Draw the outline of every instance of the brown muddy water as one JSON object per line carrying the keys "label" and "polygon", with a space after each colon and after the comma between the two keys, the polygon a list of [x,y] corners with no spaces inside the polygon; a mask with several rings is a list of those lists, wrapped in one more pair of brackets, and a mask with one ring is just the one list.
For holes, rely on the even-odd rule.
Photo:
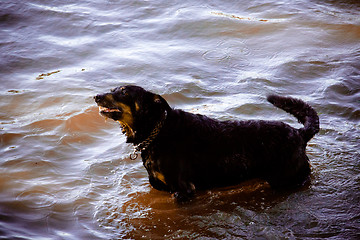
{"label": "brown muddy water", "polygon": [[[360,13],[360,2],[355,0],[245,1],[169,1],[111,0],[103,1],[87,0],[81,1],[1,0],[0,8],[0,239],[310,239],[360,239]],[[266,102],[265,96],[270,93],[293,96],[307,101],[319,112],[322,130],[309,143],[307,151],[312,167],[312,182],[300,190],[283,193],[273,192],[265,182],[251,181],[236,186],[197,193],[195,200],[185,205],[176,205],[169,194],[152,189],[140,159],[131,162],[129,155],[132,149],[125,141],[118,124],[100,117],[92,96],[123,84],[135,84],[162,95],[175,107],[221,119],[265,119],[282,120],[294,126],[301,127],[294,118]]]}

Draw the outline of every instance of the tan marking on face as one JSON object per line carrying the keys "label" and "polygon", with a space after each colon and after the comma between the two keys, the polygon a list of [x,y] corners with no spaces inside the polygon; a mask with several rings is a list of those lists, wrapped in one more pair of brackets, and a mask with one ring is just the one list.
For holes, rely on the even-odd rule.
{"label": "tan marking on face", "polygon": [[138,111],[140,110],[140,107],[138,103],[136,101],[135,104],[135,110]]}
{"label": "tan marking on face", "polygon": [[[115,107],[117,108],[121,108],[123,113],[122,116],[122,117],[119,121],[126,123],[129,127],[133,128],[133,115],[131,109],[131,107],[125,104],[120,102],[116,102],[112,94],[107,94],[105,97],[106,101],[114,103]],[[114,112],[119,110],[109,110]]]}
{"label": "tan marking on face", "polygon": [[132,128],[133,128],[133,115],[130,107],[127,105],[126,104],[117,102],[116,105],[116,107],[121,108],[123,113],[122,112],[122,116],[120,120],[120,121],[124,122]]}

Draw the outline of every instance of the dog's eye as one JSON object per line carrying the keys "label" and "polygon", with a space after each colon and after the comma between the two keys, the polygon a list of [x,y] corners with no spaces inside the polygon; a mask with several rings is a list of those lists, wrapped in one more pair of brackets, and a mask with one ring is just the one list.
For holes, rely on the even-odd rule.
{"label": "dog's eye", "polygon": [[125,88],[121,88],[120,90],[122,95],[126,95],[124,96],[128,95],[128,94]]}

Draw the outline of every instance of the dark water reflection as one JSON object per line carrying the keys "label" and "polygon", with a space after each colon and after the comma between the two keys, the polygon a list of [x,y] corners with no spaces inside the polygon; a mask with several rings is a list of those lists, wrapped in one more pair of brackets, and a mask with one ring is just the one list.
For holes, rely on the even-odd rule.
{"label": "dark water reflection", "polygon": [[[360,183],[360,22],[358,1],[202,1],[49,1],[32,0],[28,1],[4,0],[0,4],[0,236],[4,239],[187,239],[256,239],[358,239],[360,231],[359,187]],[[307,150],[312,166],[312,181],[302,189],[284,193],[274,192],[266,183],[255,180],[231,187],[198,193],[197,198],[189,204],[178,206],[168,194],[151,189],[141,161],[132,161],[128,158],[131,148],[125,142],[118,125],[99,116],[92,96],[121,84],[136,84],[163,95],[172,106],[220,119],[271,119],[285,121],[294,126],[300,126],[294,118],[266,103],[265,96],[270,93],[295,96],[308,102],[318,111],[321,121],[321,131],[309,144]]]}

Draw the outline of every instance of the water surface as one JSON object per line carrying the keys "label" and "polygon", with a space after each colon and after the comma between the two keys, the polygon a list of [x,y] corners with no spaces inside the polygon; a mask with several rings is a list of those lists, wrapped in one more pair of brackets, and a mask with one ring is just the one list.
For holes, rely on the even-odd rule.
{"label": "water surface", "polygon": [[[185,238],[198,239],[360,239],[360,153],[360,5],[358,1],[305,0],[299,1],[137,1],[100,1],[88,0],[80,1],[2,0],[0,5],[0,236],[4,239],[181,239]],[[265,182],[251,181],[235,186],[198,193],[194,201],[183,206],[176,205],[170,195],[151,188],[140,159],[131,162],[129,155],[132,149],[126,142],[117,124],[100,117],[92,96],[123,84],[136,84],[165,97],[171,106],[223,120],[234,119],[270,119],[284,121],[296,127],[300,127],[294,118],[266,102],[265,95],[273,93],[301,98],[311,104],[319,113],[322,131],[309,142],[307,151],[312,167],[312,183],[299,190],[285,193],[274,193]]]}

